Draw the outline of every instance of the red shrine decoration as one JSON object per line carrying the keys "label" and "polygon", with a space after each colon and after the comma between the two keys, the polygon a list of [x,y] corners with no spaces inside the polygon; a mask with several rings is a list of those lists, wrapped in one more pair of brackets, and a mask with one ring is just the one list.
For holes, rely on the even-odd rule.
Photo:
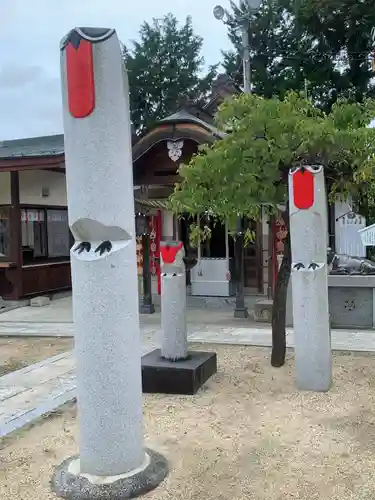
{"label": "red shrine decoration", "polygon": [[272,288],[274,293],[280,264],[283,257],[284,251],[284,242],[287,236],[287,231],[285,223],[281,215],[272,223],[272,237],[273,243],[271,264],[272,268]]}
{"label": "red shrine decoration", "polygon": [[161,210],[158,210],[157,215],[151,215],[149,218],[150,245],[150,261],[151,273],[153,276],[157,276],[157,280],[158,294],[160,295],[161,291],[160,264],[159,260],[160,256],[160,242],[161,238],[162,226]]}
{"label": "red shrine decoration", "polygon": [[182,249],[183,245],[183,243],[179,243],[178,245],[173,245],[173,246],[166,244],[167,245],[161,247],[161,253],[163,261],[168,264],[172,264],[175,260],[177,253]]}
{"label": "red shrine decoration", "polygon": [[75,118],[82,118],[86,117],[92,113],[95,107],[95,89],[94,76],[93,53],[93,49],[92,45],[89,41],[81,39],[78,48],[75,48],[71,42],[67,44],[66,51],[67,77],[68,97],[68,104],[71,115]]}
{"label": "red shrine decoration", "polygon": [[308,170],[302,168],[293,174],[293,187],[294,203],[297,208],[302,209],[309,209],[313,205],[314,201],[314,175]]}

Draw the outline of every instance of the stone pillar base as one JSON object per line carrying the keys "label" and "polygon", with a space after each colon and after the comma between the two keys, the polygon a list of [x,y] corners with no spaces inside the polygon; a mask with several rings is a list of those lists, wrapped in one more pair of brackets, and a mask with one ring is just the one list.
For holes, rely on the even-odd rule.
{"label": "stone pillar base", "polygon": [[154,489],[164,480],[168,473],[168,464],[166,459],[160,454],[150,449],[146,449],[146,458],[144,467],[120,476],[110,477],[99,477],[79,474],[79,456],[72,457],[64,461],[56,470],[51,481],[52,490],[60,497],[69,500],[122,500],[129,499],[143,495]]}
{"label": "stone pillar base", "polygon": [[266,299],[264,300],[260,300],[255,303],[254,308],[254,319],[256,322],[260,322],[271,323],[272,321],[272,314],[273,300]]}
{"label": "stone pillar base", "polygon": [[143,304],[141,303],[139,307],[139,310],[140,314],[151,314],[155,313],[155,308],[153,304]]}
{"label": "stone pillar base", "polygon": [[196,394],[206,381],[217,372],[217,360],[216,353],[211,352],[193,351],[188,351],[188,359],[172,361],[161,357],[161,349],[157,349],[147,354],[142,357],[142,387],[144,393],[160,393],[169,394],[192,395]]}
{"label": "stone pillar base", "polygon": [[237,318],[248,318],[248,310],[245,306],[244,308],[236,308],[234,311],[234,317]]}

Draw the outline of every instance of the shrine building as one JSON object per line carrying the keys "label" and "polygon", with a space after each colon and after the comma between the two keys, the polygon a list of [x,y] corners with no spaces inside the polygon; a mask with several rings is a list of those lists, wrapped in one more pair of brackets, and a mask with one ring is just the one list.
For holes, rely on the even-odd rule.
{"label": "shrine building", "polygon": [[[0,142],[0,298],[13,300],[66,290],[71,287],[70,264],[70,249],[73,243],[68,224],[63,134]],[[180,163],[188,163],[201,144],[210,144],[222,138],[223,134],[214,125],[214,115],[225,98],[241,91],[223,74],[213,86],[210,101],[202,106],[186,102],[173,114],[161,120],[143,136],[133,138],[133,169],[135,212],[146,212],[151,239],[150,264],[156,294],[159,269],[159,246],[161,240],[179,239],[188,244],[191,219],[188,213],[178,217],[168,210],[166,202],[179,178],[178,169]],[[205,224],[211,224],[212,237],[197,249],[198,264],[191,270],[187,281],[188,293],[195,296],[218,297],[230,297],[235,294],[234,271],[239,263],[243,268],[245,294],[271,297],[278,264],[282,255],[284,231],[282,221],[274,220],[248,221],[248,225],[255,233],[255,240],[244,247],[243,263],[235,262],[233,242],[225,225],[214,225],[202,215]],[[330,244],[339,252],[365,255],[357,231],[366,224],[361,217],[347,218],[348,203],[336,203],[329,211]],[[137,244],[139,273],[142,272],[142,250],[139,238]]]}

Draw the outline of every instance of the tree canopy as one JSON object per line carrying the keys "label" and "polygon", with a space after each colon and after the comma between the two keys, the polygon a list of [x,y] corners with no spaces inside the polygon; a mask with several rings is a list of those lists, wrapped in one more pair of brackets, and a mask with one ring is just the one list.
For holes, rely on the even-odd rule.
{"label": "tree canopy", "polygon": [[[290,168],[306,165],[324,165],[328,190],[332,199],[339,195],[346,197],[350,195],[357,201],[359,210],[368,209],[368,199],[373,204],[372,187],[375,183],[375,129],[367,128],[375,113],[375,100],[366,100],[362,103],[348,102],[342,99],[333,105],[331,113],[327,114],[307,99],[294,92],[288,92],[283,101],[276,98],[268,99],[256,95],[244,94],[231,98],[223,103],[217,116],[217,126],[229,133],[211,146],[205,146],[193,157],[188,165],[180,167],[181,183],[177,185],[170,201],[177,212],[187,211],[193,214],[208,213],[223,221],[230,221],[233,228],[237,217],[260,218],[262,207],[268,207],[269,211],[275,213],[283,206],[283,217],[287,227],[289,222],[287,181]],[[285,321],[286,299],[291,266],[289,234],[288,230],[283,260],[279,270],[273,303],[272,322],[273,347],[271,359],[272,366],[284,365],[286,348],[285,335]]]}
{"label": "tree canopy", "polygon": [[236,50],[224,52],[224,68],[240,85],[242,81],[241,48],[239,28],[241,20],[248,18],[251,54],[252,76],[254,91],[259,95],[269,97],[276,95],[282,98],[288,90],[300,91],[305,89],[318,105],[328,112],[337,99],[344,97],[359,101],[366,97],[375,96],[375,86],[372,80],[374,75],[371,69],[370,55],[373,48],[371,32],[375,24],[375,13],[372,0],[285,0],[264,0],[261,9],[249,17],[245,7],[239,9],[233,3],[231,16],[228,22],[228,34]]}
{"label": "tree canopy", "polygon": [[331,193],[351,194],[363,204],[366,186],[372,178],[372,170],[375,166],[373,147],[375,140],[375,130],[367,127],[375,113],[375,105],[373,99],[360,103],[351,103],[341,99],[334,105],[330,115],[315,107],[312,102],[293,92],[289,92],[283,101],[276,98],[267,99],[256,95],[243,94],[229,99],[223,103],[217,116],[217,127],[228,132],[226,137],[210,146],[204,146],[188,165],[181,168],[182,183],[176,187],[172,200],[177,210],[184,208],[192,213],[213,212],[218,218],[227,219],[237,215],[256,217],[262,204],[274,208],[287,201],[287,175],[290,168],[307,164],[322,164],[326,170],[326,176]]}
{"label": "tree canopy", "polygon": [[129,76],[131,116],[133,125],[138,133],[147,129],[157,121],[176,111],[180,98],[185,97],[197,100],[204,99],[211,87],[212,82],[216,75],[216,66],[210,67],[207,73],[203,75],[204,65],[204,59],[201,55],[203,39],[194,33],[191,18],[187,18],[184,24],[180,26],[177,20],[171,13],[159,20],[154,18],[152,23],[143,22],[139,32],[139,41],[133,41],[131,49],[124,47],[124,57]]}

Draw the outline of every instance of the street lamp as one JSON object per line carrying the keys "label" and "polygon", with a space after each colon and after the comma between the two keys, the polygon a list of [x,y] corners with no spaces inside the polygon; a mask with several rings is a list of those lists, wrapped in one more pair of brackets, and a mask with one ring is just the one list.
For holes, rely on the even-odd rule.
{"label": "street lamp", "polygon": [[142,240],[143,261],[142,264],[143,292],[142,301],[139,310],[141,314],[151,314],[156,311],[152,302],[152,287],[150,267],[150,236],[148,228],[148,218],[146,214],[139,212],[136,215],[136,232],[137,236],[141,236]]}
{"label": "street lamp", "polygon": [[[244,85],[244,92],[251,93],[251,69],[250,62],[249,39],[248,27],[249,21],[249,15],[246,15],[239,22],[241,28],[242,38],[242,46],[243,52],[242,57],[243,63]],[[259,9],[261,5],[263,0],[247,0],[244,2],[248,8],[249,14]],[[216,5],[213,10],[214,17],[218,20],[223,20],[225,16],[228,16],[228,12],[220,5]],[[242,4],[240,0],[240,8]]]}
{"label": "street lamp", "polygon": [[[236,271],[236,303],[234,313],[234,317],[244,318],[248,318],[248,311],[245,305],[244,296],[244,239],[243,222],[242,217],[238,216],[236,226],[236,238],[234,244],[234,248]],[[243,70],[244,92],[251,93],[251,75],[249,29],[249,16],[244,16],[240,21],[241,32],[242,36],[242,54]],[[228,15],[227,11],[220,5],[216,5],[213,10],[213,14],[216,19],[221,20]],[[263,0],[245,0],[248,8],[249,14],[259,9]],[[240,8],[242,3],[240,0]]]}
{"label": "street lamp", "polygon": [[226,14],[226,12],[224,8],[220,5],[216,5],[213,10],[213,14],[216,20],[222,20]]}

